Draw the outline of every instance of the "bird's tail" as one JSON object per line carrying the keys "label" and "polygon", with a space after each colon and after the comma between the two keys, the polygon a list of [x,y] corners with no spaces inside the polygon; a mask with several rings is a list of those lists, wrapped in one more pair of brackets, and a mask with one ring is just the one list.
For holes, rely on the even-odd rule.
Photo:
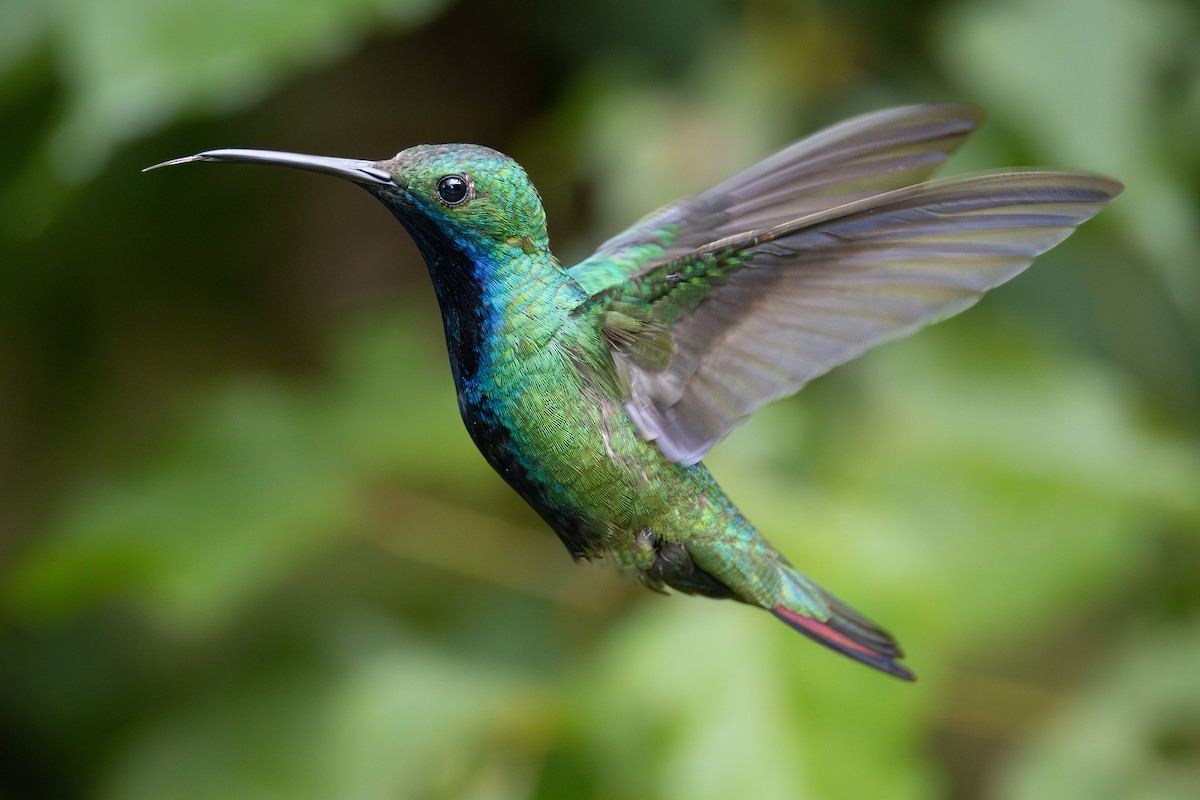
{"label": "bird's tail", "polygon": [[779,619],[811,639],[835,651],[904,680],[915,680],[915,676],[896,661],[903,657],[903,651],[889,634],[819,587],[786,563],[780,563],[779,567],[784,579],[783,601],[768,609]]}
{"label": "bird's tail", "polygon": [[[705,594],[714,597],[733,597],[743,602],[765,608],[791,627],[813,640],[839,653],[901,679],[914,680],[913,674],[896,660],[903,658],[903,651],[888,633],[818,586],[793,567],[741,515],[718,529],[715,535],[695,536],[686,541],[685,558],[670,559],[675,571],[658,573],[661,581],[684,592]],[[678,566],[687,564],[686,580],[681,580]],[[697,576],[705,578],[707,583],[698,582]]]}

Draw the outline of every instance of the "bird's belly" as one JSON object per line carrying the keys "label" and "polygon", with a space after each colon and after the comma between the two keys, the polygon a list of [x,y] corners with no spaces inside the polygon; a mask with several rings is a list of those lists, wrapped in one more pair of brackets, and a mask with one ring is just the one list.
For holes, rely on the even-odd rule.
{"label": "bird's belly", "polygon": [[478,448],[495,470],[549,523],[577,559],[627,547],[639,530],[660,525],[664,515],[675,514],[690,482],[673,473],[690,470],[666,461],[657,449],[641,440],[623,408],[617,402],[580,391],[575,381],[563,376],[539,376],[529,371],[527,363],[520,390],[500,392],[477,386],[460,393],[460,408],[465,423]]}

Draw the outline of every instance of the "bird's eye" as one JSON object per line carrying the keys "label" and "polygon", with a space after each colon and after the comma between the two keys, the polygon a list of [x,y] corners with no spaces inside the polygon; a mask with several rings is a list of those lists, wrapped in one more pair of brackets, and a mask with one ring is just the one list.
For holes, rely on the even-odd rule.
{"label": "bird's eye", "polygon": [[460,174],[445,175],[437,181],[436,192],[439,200],[448,207],[454,207],[464,204],[470,197],[470,184],[467,176]]}

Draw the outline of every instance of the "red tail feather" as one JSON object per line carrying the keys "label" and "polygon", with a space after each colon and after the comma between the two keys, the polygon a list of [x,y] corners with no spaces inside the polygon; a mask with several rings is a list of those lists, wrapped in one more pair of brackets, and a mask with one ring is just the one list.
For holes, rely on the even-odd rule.
{"label": "red tail feather", "polygon": [[887,634],[872,626],[856,615],[852,616],[839,616],[837,612],[825,623],[801,615],[782,606],[777,606],[771,610],[775,616],[811,639],[835,651],[899,678],[911,681],[916,677],[908,670],[894,660],[903,657],[903,652]]}

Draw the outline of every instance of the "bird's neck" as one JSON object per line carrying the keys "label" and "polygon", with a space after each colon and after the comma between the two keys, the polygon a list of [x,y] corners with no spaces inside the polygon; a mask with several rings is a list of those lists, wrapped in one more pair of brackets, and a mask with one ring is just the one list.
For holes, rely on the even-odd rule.
{"label": "bird's neck", "polygon": [[569,279],[543,242],[534,247],[526,241],[504,243],[480,242],[450,235],[440,228],[403,220],[426,261],[442,313],[452,372],[460,393],[474,380],[484,359],[498,338],[510,336],[539,336],[538,327],[554,324],[548,311],[553,298]]}

